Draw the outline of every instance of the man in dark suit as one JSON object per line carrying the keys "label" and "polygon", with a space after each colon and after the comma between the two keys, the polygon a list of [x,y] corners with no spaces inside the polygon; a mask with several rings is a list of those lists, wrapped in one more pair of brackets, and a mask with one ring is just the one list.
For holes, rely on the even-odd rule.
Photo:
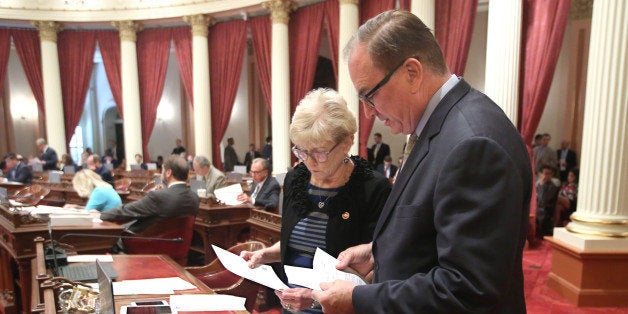
{"label": "man in dark suit", "polygon": [[522,254],[526,238],[530,199],[532,191],[532,165],[522,138],[503,111],[486,96],[470,87],[463,79],[451,74],[438,45],[430,30],[415,15],[406,11],[395,10],[382,13],[361,26],[346,48],[350,76],[365,107],[365,113],[383,120],[393,133],[411,134],[407,147],[406,161],[401,169],[375,229],[372,242],[347,249],[339,254],[339,269],[351,266],[364,275],[373,272],[372,284],[357,286],[347,281],[321,284],[322,291],[312,291],[313,298],[322,304],[325,313],[526,313],[523,285]]}
{"label": "man in dark suit", "polygon": [[255,158],[257,158],[261,157],[261,154],[257,151],[255,149],[255,144],[251,143],[249,146],[249,149],[245,156],[244,163],[248,172],[252,171],[251,170],[251,166],[252,162]]}
{"label": "man in dark suit", "polygon": [[100,175],[103,180],[104,181],[114,186],[114,180],[110,170],[105,167],[102,163],[101,156],[94,154],[88,157],[87,162],[88,169],[93,171]]}
{"label": "man in dark suit", "polygon": [[129,231],[136,233],[141,232],[156,223],[174,217],[196,215],[199,208],[199,197],[187,187],[186,182],[188,175],[187,161],[179,156],[174,155],[167,158],[164,162],[162,169],[162,181],[166,186],[166,188],[149,192],[146,196],[137,201],[119,206],[103,212],[99,214],[99,218],[106,221],[123,222],[135,220],[128,228]]}
{"label": "man in dark suit", "polygon": [[577,164],[577,157],[575,151],[569,149],[570,141],[563,140],[561,144],[561,149],[557,150],[557,156],[559,167],[559,174],[561,182],[566,182],[569,170],[573,169]]}
{"label": "man in dark suit", "polygon": [[228,138],[227,143],[229,144],[225,147],[224,152],[224,163],[223,168],[225,172],[229,172],[233,171],[235,165],[240,165],[238,157],[233,146],[234,144],[234,139],[232,138]]}
{"label": "man in dark suit", "polygon": [[387,178],[389,179],[394,177],[397,171],[397,166],[393,165],[392,162],[392,158],[388,155],[384,157],[383,163],[378,166],[376,170],[381,173]]}
{"label": "man in dark suit", "polygon": [[32,182],[32,173],[30,167],[20,161],[15,153],[7,153],[4,158],[8,169],[6,175],[7,181],[19,182],[29,184]]}
{"label": "man in dark suit", "polygon": [[390,155],[390,146],[382,142],[382,137],[381,133],[375,133],[374,138],[375,144],[371,148],[373,156],[373,169],[377,169],[379,165],[383,164],[384,158]]}
{"label": "man in dark suit", "polygon": [[40,138],[36,140],[36,145],[41,154],[39,158],[40,162],[43,166],[43,170],[58,170],[57,166],[58,160],[58,156],[55,150],[47,145],[46,139]]}
{"label": "man in dark suit", "polygon": [[269,161],[263,158],[257,158],[253,160],[251,167],[251,174],[253,178],[253,183],[250,194],[243,193],[238,196],[238,200],[244,203],[251,204],[255,206],[262,206],[267,210],[274,211],[278,206],[280,190],[280,186],[277,180],[270,176],[269,167],[270,166]]}

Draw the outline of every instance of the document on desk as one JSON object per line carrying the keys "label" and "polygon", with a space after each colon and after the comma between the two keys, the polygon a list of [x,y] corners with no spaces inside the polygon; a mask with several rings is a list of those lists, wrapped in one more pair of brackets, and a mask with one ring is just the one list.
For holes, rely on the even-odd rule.
{"label": "document on desk", "polygon": [[338,270],[334,267],[340,262],[338,260],[321,249],[317,247],[314,257],[312,269],[285,265],[284,267],[289,283],[317,290],[321,290],[320,283],[325,282],[331,282],[335,280],[347,280],[352,282],[357,285],[363,285],[367,283],[359,276],[355,274]]}
{"label": "document on desk", "polygon": [[229,295],[213,294],[186,294],[182,295],[171,295],[169,303],[173,314],[176,314],[180,311],[188,312],[189,311],[199,312],[203,311],[246,311],[245,304],[246,298],[238,297]]}
{"label": "document on desk", "polygon": [[214,194],[218,200],[222,202],[227,205],[238,205],[243,203],[237,200],[237,196],[243,193],[242,188],[240,184],[233,184],[228,186],[214,190]]}
{"label": "document on desk", "polygon": [[127,295],[150,294],[174,294],[174,290],[187,290],[197,288],[194,285],[178,277],[170,277],[166,278],[143,279],[137,280],[124,280],[119,282],[113,281],[113,287],[114,295]]}
{"label": "document on desk", "polygon": [[233,273],[250,280],[271,288],[277,290],[289,288],[276,275],[270,266],[266,265],[261,265],[253,269],[249,268],[248,263],[241,257],[228,251],[213,245],[212,247],[223,266]]}

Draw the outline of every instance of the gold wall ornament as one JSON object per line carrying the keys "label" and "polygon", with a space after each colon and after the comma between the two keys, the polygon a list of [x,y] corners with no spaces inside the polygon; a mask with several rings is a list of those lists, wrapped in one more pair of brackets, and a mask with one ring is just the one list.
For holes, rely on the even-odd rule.
{"label": "gold wall ornament", "polygon": [[31,24],[38,28],[39,32],[39,36],[42,41],[46,41],[57,42],[57,33],[63,29],[63,24],[53,21],[32,21]]}
{"label": "gold wall ornament", "polygon": [[129,41],[136,42],[137,38],[137,33],[143,29],[143,25],[137,22],[133,21],[126,20],[128,21],[115,21],[111,24],[119,30],[119,36],[121,41]]}
{"label": "gold wall ornament", "polygon": [[262,3],[262,7],[270,10],[271,16],[271,21],[273,24],[277,23],[288,24],[289,20],[289,13],[296,10],[298,6],[295,1],[289,0],[270,0]]}
{"label": "gold wall ornament", "polygon": [[185,16],[184,15],[183,20],[191,25],[192,31],[192,36],[199,36],[208,37],[208,28],[216,23],[216,19],[210,16],[199,14],[197,15]]}
{"label": "gold wall ornament", "polygon": [[582,20],[591,19],[592,17],[593,4],[593,0],[572,0],[569,15],[569,19],[574,20]]}
{"label": "gold wall ornament", "polygon": [[359,0],[339,0],[339,3],[340,5],[345,4],[352,4],[357,5],[359,4]]}

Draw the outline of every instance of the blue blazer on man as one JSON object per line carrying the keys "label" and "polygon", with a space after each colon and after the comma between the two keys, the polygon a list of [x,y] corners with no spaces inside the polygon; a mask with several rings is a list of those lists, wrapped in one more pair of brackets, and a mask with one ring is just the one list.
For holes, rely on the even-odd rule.
{"label": "blue blazer on man", "polygon": [[41,154],[40,159],[46,163],[42,166],[43,170],[58,170],[57,166],[58,160],[58,156],[56,152],[53,148],[49,147],[47,147],[45,151]]}
{"label": "blue blazer on man", "polygon": [[29,184],[32,182],[32,172],[30,167],[21,162],[19,162],[16,166],[9,169],[6,175],[9,181],[18,182]]}
{"label": "blue blazer on man", "polygon": [[374,257],[374,273],[373,284],[355,287],[352,295],[355,313],[526,313],[523,287],[522,254],[527,232],[530,197],[532,190],[532,177],[530,159],[521,137],[503,111],[485,95],[473,89],[462,78],[444,97],[433,112],[397,178],[374,232],[372,250]]}
{"label": "blue blazer on man", "polygon": [[[280,186],[278,182],[274,177],[267,177],[255,198],[255,203],[252,205],[258,206],[262,206],[268,210],[275,210],[278,206],[280,190]],[[251,194],[255,190],[256,186],[255,183],[251,189]]]}

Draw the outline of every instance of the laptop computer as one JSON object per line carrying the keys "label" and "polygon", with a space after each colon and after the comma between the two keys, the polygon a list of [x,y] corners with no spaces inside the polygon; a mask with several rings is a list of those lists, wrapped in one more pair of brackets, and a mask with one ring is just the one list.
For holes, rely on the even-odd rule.
{"label": "laptop computer", "polygon": [[75,170],[76,170],[74,166],[70,165],[68,166],[64,166],[63,171],[66,174],[75,174]]}
{"label": "laptop computer", "polygon": [[139,164],[132,164],[131,166],[130,164],[130,169],[133,170],[142,170],[141,165]]}
{"label": "laptop computer", "polygon": [[157,168],[157,167],[156,163],[146,163],[147,169],[148,170],[156,170]]}
{"label": "laptop computer", "polygon": [[205,182],[201,180],[191,179],[190,182],[190,189],[195,193],[197,193],[198,189],[205,189],[206,187],[206,182]]}
{"label": "laptop computer", "polygon": [[99,289],[99,299],[98,313],[105,314],[115,314],[115,307],[112,278],[108,275],[103,266],[97,259],[95,264],[97,276],[97,280]]}
{"label": "laptop computer", "polygon": [[61,175],[64,173],[60,171],[53,171],[55,170],[48,172],[48,181],[51,183],[60,183],[61,181]]}
{"label": "laptop computer", "polygon": [[93,263],[86,263],[74,264],[63,266],[59,266],[59,275],[67,278],[71,280],[85,283],[94,282],[98,282],[98,273],[97,268],[98,268],[106,272],[108,277],[112,279],[117,279],[118,275],[111,263],[100,263],[99,261],[100,266],[96,267]]}
{"label": "laptop computer", "polygon": [[32,164],[31,167],[32,171],[35,172],[43,172],[43,165],[39,164]]}

